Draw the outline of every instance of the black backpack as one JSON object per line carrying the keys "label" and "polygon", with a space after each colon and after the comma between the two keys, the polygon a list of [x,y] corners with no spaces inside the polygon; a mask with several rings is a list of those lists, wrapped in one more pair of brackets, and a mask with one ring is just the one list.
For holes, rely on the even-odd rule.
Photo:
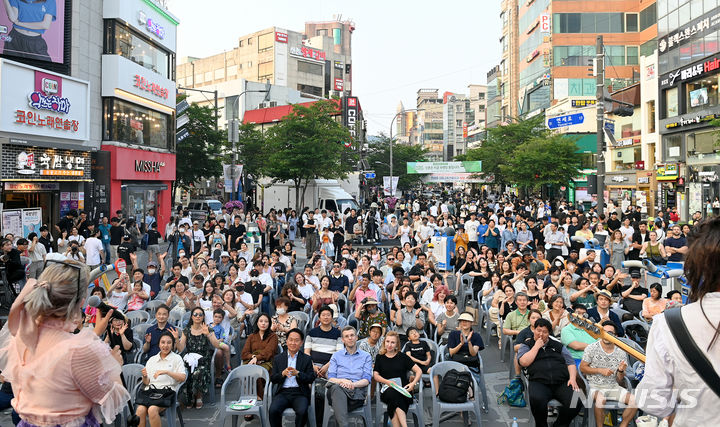
{"label": "black backpack", "polygon": [[455,369],[450,369],[442,378],[438,391],[438,396],[441,401],[448,403],[463,403],[467,401],[468,397],[468,392],[473,382],[473,378],[470,372],[466,371],[459,371]]}

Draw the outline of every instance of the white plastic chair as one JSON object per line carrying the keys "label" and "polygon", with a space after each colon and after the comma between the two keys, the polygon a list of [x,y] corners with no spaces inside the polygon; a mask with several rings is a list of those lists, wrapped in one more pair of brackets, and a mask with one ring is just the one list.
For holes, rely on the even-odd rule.
{"label": "white plastic chair", "polygon": [[[255,415],[259,417],[263,427],[269,427],[268,410],[271,404],[270,383],[269,374],[267,370],[257,365],[241,365],[230,372],[223,384],[221,390],[220,427],[224,427],[226,418],[228,414],[232,416],[232,423],[234,427],[237,423],[237,417],[247,415]],[[257,401],[255,406],[249,409],[242,411],[234,410],[229,407],[229,403],[245,399],[257,399],[257,379],[265,379],[265,385],[263,391],[263,401]],[[234,387],[234,383],[238,383],[237,391],[228,388]],[[232,399],[228,396],[232,391]]]}
{"label": "white plastic chair", "polygon": [[149,323],[142,323],[132,327],[134,337],[137,337],[144,341],[145,334],[147,333],[147,329],[153,324]]}
{"label": "white plastic chair", "polygon": [[[311,385],[311,390],[307,415],[307,422],[310,427],[316,427],[315,400],[315,385],[314,381]],[[282,421],[289,421],[294,422],[296,414],[292,407],[290,407],[285,409],[282,415]],[[280,385],[275,385],[273,388],[273,395],[277,393]]]}
{"label": "white plastic chair", "polygon": [[160,305],[164,305],[166,302],[166,300],[159,300],[155,299],[157,300],[148,301],[143,309],[148,312],[149,316],[154,319],[155,313],[155,312]]}
{"label": "white plastic chair", "polygon": [[[480,400],[479,387],[473,376],[473,400],[469,400],[464,403],[446,403],[435,397],[437,392],[437,386],[435,381],[431,381],[432,396],[434,396],[432,407],[432,427],[439,427],[440,419],[443,413],[472,412],[475,414],[476,420],[474,425],[481,426],[482,424],[481,410],[479,402]],[[433,379],[438,375],[441,379],[449,370],[454,369],[463,372],[467,372],[471,373],[469,368],[461,363],[450,361],[437,363],[430,371],[430,375]]]}
{"label": "white plastic chair", "polygon": [[[362,418],[366,427],[369,427],[373,425],[373,421],[369,386],[367,386],[368,390],[367,390],[365,403],[362,407],[348,413],[348,418]],[[322,427],[328,427],[330,419],[334,411],[328,400],[328,392],[326,389],[325,395]],[[337,426],[340,427],[346,427],[344,426]]]}
{"label": "white plastic chair", "polygon": [[182,325],[184,317],[187,312],[173,311],[171,309],[168,319],[168,323],[177,328],[178,328],[182,329]]}
{"label": "white plastic chair", "polygon": [[[413,402],[409,407],[406,415],[410,416],[410,415],[414,416],[415,427],[425,427],[424,416],[423,391],[423,381],[419,381],[418,384],[419,387],[417,393],[413,397]],[[388,415],[384,409],[385,405],[381,400],[381,392],[380,394],[381,384],[376,384],[375,399],[376,399],[375,426],[383,426],[387,425]]]}
{"label": "white plastic chair", "polygon": [[148,312],[144,311],[136,310],[138,311],[133,311],[129,312],[125,315],[128,321],[131,328],[139,324],[144,323],[149,323],[149,316]]}
{"label": "white plastic chair", "polygon": [[288,313],[290,316],[297,320],[298,324],[297,326],[301,331],[305,331],[310,319],[308,314],[302,311],[293,311]]}

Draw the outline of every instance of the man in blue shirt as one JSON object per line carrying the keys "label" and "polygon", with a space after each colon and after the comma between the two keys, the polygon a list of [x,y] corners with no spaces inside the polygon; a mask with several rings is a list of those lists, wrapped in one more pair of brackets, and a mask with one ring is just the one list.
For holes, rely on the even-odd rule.
{"label": "man in blue shirt", "polygon": [[346,425],[348,412],[362,406],[366,398],[372,375],[373,364],[371,355],[357,348],[357,333],[354,327],[346,326],[342,331],[342,337],[344,348],[336,352],[331,358],[328,372],[327,397],[333,409],[337,425]]}
{"label": "man in blue shirt", "polygon": [[98,227],[101,233],[101,239],[103,250],[105,254],[105,264],[109,264],[111,263],[110,230],[111,226],[108,222],[108,216],[103,216],[101,222],[101,223]]}
{"label": "man in blue shirt", "polygon": [[143,346],[144,359],[146,360],[159,353],[159,343],[161,335],[167,331],[170,331],[175,337],[177,343],[178,337],[178,333],[177,329],[167,323],[169,315],[169,307],[164,304],[157,307],[155,315],[156,319],[156,324],[152,325],[146,330],[145,339]]}

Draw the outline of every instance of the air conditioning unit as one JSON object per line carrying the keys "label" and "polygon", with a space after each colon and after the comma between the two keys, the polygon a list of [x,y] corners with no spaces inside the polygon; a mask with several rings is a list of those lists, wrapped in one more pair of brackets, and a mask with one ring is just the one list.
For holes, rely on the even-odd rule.
{"label": "air conditioning unit", "polygon": [[267,108],[268,106],[266,102],[261,102],[258,107],[260,109]]}
{"label": "air conditioning unit", "polygon": [[278,105],[277,101],[270,101],[269,104],[270,107],[274,107],[278,106]]}

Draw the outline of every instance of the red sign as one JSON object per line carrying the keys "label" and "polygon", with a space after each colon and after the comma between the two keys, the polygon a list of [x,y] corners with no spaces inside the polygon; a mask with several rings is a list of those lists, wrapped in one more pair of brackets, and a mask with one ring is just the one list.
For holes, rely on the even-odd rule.
{"label": "red sign", "polygon": [[640,170],[644,170],[645,168],[645,162],[643,161],[639,161],[635,162],[635,169]]}
{"label": "red sign", "polygon": [[288,43],[288,35],[287,33],[279,32],[275,32],[275,41],[281,43]]}
{"label": "red sign", "polygon": [[348,106],[351,107],[356,107],[357,105],[357,98],[355,97],[349,97],[347,100]]}
{"label": "red sign", "polygon": [[14,123],[19,124],[23,124],[29,126],[47,127],[55,130],[77,132],[79,128],[79,122],[76,120],[70,120],[66,119],[64,120],[60,117],[42,115],[36,112],[22,110],[18,109],[15,113],[16,118]]}
{"label": "red sign", "polygon": [[138,75],[134,75],[135,81],[134,86],[151,93],[159,97],[166,99],[168,98],[169,92],[167,88],[164,88],[157,84],[151,82],[144,77]]}
{"label": "red sign", "polygon": [[342,78],[335,78],[334,81],[334,90],[337,91],[343,91],[344,87],[344,82]]}
{"label": "red sign", "polygon": [[176,158],[174,154],[153,152],[149,151],[112,146],[104,146],[102,150],[111,152],[111,179],[116,180],[140,180],[173,181],[176,177]]}
{"label": "red sign", "polygon": [[462,126],[463,132],[463,138],[467,138],[468,136],[468,126],[466,122],[463,122]]}
{"label": "red sign", "polygon": [[301,56],[305,58],[323,61],[326,59],[326,53],[309,47],[303,46],[299,47],[295,46],[290,47],[290,52],[292,55]]}

